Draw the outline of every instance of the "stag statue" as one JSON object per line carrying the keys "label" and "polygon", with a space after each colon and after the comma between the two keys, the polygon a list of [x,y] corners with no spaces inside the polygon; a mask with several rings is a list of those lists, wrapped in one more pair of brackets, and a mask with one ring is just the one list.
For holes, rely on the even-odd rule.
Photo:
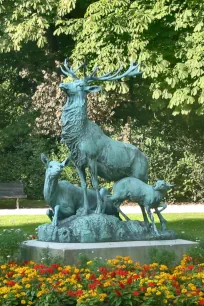
{"label": "stag statue", "polygon": [[[100,127],[95,123],[89,120],[87,116],[87,101],[86,97],[88,93],[101,91],[101,86],[94,85],[90,86],[88,84],[98,81],[113,81],[128,77],[135,76],[141,74],[138,69],[138,65],[131,63],[128,70],[120,74],[122,67],[117,71],[108,73],[101,76],[96,76],[98,68],[97,66],[89,77],[86,73],[86,62],[82,65],[74,70],[68,67],[66,60],[63,68],[61,67],[62,72],[67,76],[72,77],[73,82],[64,82],[60,84],[60,88],[66,92],[67,96],[67,101],[62,110],[62,137],[68,148],[71,153],[71,158],[75,165],[80,178],[81,186],[83,190],[84,202],[83,216],[89,214],[89,205],[88,201],[85,169],[89,168],[93,187],[96,191],[97,201],[96,213],[102,213],[102,202],[99,191],[98,182],[98,176],[110,181],[117,181],[126,177],[134,177],[146,182],[148,178],[148,162],[146,156],[136,147],[130,144],[114,140],[104,134]],[[77,77],[76,72],[83,66],[84,74],[83,80]],[[146,215],[144,208],[142,208],[143,212],[143,216]]]}

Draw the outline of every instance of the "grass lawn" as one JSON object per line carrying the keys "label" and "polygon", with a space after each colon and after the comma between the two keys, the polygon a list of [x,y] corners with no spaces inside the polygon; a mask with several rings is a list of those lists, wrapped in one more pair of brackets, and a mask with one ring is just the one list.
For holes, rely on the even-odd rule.
{"label": "grass lawn", "polygon": [[23,215],[19,216],[13,215],[9,215],[11,216],[0,216],[0,231],[1,233],[3,229],[12,229],[10,228],[16,229],[20,228],[22,230],[27,234],[31,235],[35,235],[36,234],[35,230],[39,225],[50,222],[49,218],[45,215]]}
{"label": "grass lawn", "polygon": [[[204,219],[204,213],[182,213],[178,214],[163,214],[164,218],[168,221],[168,229],[173,230],[178,233],[179,237],[184,239],[195,240],[199,239],[204,240],[204,225],[203,227]],[[41,224],[50,222],[47,216],[40,215],[36,215],[32,216],[31,215],[27,216],[0,216],[0,232],[5,228],[16,228],[14,229],[20,228],[26,233],[35,235],[35,229]],[[142,220],[142,214],[134,214],[132,215],[127,215],[133,220]],[[159,223],[157,217],[155,217],[156,224],[157,224],[159,228]]]}

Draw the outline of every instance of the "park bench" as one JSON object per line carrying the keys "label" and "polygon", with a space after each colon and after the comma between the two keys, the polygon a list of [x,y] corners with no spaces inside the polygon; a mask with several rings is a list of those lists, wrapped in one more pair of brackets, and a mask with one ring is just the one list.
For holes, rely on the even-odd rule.
{"label": "park bench", "polygon": [[19,209],[19,199],[26,198],[27,198],[27,195],[25,195],[24,190],[23,184],[22,183],[14,182],[12,183],[0,183],[0,199],[16,199],[16,208]]}

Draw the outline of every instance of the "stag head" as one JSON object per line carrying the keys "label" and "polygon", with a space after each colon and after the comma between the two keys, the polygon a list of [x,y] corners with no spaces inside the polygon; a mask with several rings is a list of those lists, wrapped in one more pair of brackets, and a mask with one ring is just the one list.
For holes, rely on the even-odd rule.
{"label": "stag head", "polygon": [[[85,62],[74,70],[72,68],[68,67],[66,60],[65,60],[64,64],[64,68],[61,67],[62,72],[67,76],[72,77],[74,81],[72,82],[66,83],[62,83],[58,86],[61,88],[68,94],[66,95],[74,95],[80,92],[84,92],[86,93],[93,92],[97,92],[101,90],[103,88],[100,86],[88,86],[88,84],[94,81],[113,81],[121,79],[125,77],[130,77],[142,74],[139,71],[139,64],[135,65],[131,62],[130,66],[126,71],[121,74],[120,73],[122,69],[122,65],[117,71],[113,72],[110,72],[98,77],[96,74],[98,70],[98,66],[96,67],[95,68],[90,76],[87,76],[86,71],[86,62]],[[79,79],[76,74],[77,71],[83,67],[84,75],[84,79]]]}

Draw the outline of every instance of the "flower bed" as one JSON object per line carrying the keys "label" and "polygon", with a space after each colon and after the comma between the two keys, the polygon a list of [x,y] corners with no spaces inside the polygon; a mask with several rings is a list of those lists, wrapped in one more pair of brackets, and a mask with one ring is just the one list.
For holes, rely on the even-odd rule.
{"label": "flower bed", "polygon": [[88,305],[114,305],[118,306],[135,305],[153,305],[157,306],[162,305],[204,305],[204,264],[193,262],[192,257],[185,255],[179,266],[172,268],[155,263],[148,265],[141,265],[138,263],[133,263],[129,257],[120,257],[104,262],[97,260],[89,261],[84,264],[79,263],[75,266],[61,266],[57,264],[53,264],[49,266],[32,262],[27,262],[22,265],[18,265],[14,262],[1,265],[0,280],[0,305],[5,306],[25,305],[48,306],[58,306],[75,305],[79,306]]}

